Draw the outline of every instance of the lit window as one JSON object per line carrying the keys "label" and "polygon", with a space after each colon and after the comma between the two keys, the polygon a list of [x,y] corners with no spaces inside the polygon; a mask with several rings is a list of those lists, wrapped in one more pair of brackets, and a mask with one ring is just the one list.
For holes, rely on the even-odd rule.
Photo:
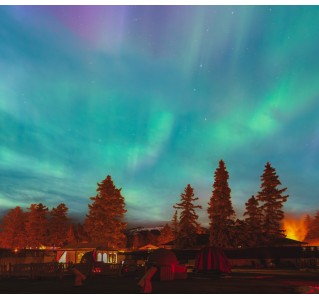
{"label": "lit window", "polygon": [[103,254],[99,253],[97,255],[97,261],[100,262],[102,261],[102,255]]}

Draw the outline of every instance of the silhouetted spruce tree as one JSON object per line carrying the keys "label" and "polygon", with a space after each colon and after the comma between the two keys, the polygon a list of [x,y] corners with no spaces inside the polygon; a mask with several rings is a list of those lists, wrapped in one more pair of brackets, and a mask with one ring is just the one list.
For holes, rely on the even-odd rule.
{"label": "silhouetted spruce tree", "polygon": [[126,237],[124,233],[127,224],[122,221],[126,212],[124,198],[121,194],[121,189],[116,188],[109,174],[102,182],[97,184],[98,186],[97,190],[98,194],[94,197],[89,198],[94,202],[89,206],[89,213],[86,217],[85,224],[85,229],[94,243],[96,242],[109,248],[119,248],[126,245]]}
{"label": "silhouetted spruce tree", "polygon": [[26,233],[28,240],[28,246],[33,248],[35,247],[40,248],[38,247],[49,245],[48,232],[48,208],[41,203],[38,204],[31,204],[29,208],[28,207],[29,212],[27,212],[26,227]]}
{"label": "silhouetted spruce tree", "polygon": [[250,199],[245,203],[245,207],[246,207],[244,214],[245,219],[244,220],[245,225],[243,231],[245,235],[246,244],[251,247],[254,247],[260,245],[261,241],[262,229],[263,231],[262,224],[262,212],[258,201],[253,194]]}
{"label": "silhouetted spruce tree", "polygon": [[71,223],[73,224],[70,224],[67,231],[66,238],[67,243],[77,243],[79,242],[79,238],[75,227],[75,224]]}
{"label": "silhouetted spruce tree", "polygon": [[27,242],[25,229],[26,213],[18,206],[15,208],[10,210],[3,218],[0,227],[1,227],[0,240],[0,247],[7,248],[24,248]]}
{"label": "silhouetted spruce tree", "polygon": [[304,217],[304,223],[308,230],[309,232],[309,228],[312,221],[312,217],[308,214]]}
{"label": "silhouetted spruce tree", "polygon": [[263,173],[261,177],[261,189],[258,193],[257,198],[261,205],[261,209],[263,217],[262,228],[263,233],[262,235],[265,244],[268,244],[275,239],[285,236],[281,223],[284,217],[284,213],[282,209],[283,203],[287,201],[288,195],[283,195],[287,188],[280,189],[278,188],[281,184],[277,174],[275,168],[273,168],[269,162],[267,162]]}
{"label": "silhouetted spruce tree", "polygon": [[211,196],[208,209],[208,214],[210,222],[209,224],[210,238],[210,245],[224,248],[233,246],[233,238],[235,234],[235,214],[234,210],[232,206],[231,197],[231,190],[229,187],[228,182],[229,176],[224,161],[220,159],[219,166],[215,172],[212,196]]}
{"label": "silhouetted spruce tree", "polygon": [[197,220],[198,216],[195,211],[195,208],[203,208],[199,205],[194,205],[193,202],[199,199],[194,196],[194,190],[189,183],[185,189],[184,188],[184,193],[181,193],[181,201],[174,206],[175,209],[180,209],[181,211],[179,219],[179,223],[177,238],[177,246],[180,248],[185,248],[194,247],[196,240],[196,236],[198,224]]}
{"label": "silhouetted spruce tree", "polygon": [[249,240],[248,235],[247,224],[242,220],[238,219],[234,222],[233,233],[234,231],[232,242],[232,246],[238,248],[249,247]]}
{"label": "silhouetted spruce tree", "polygon": [[50,219],[49,217],[49,221],[50,243],[56,246],[62,246],[66,243],[67,239],[67,234],[69,227],[69,219],[67,215],[68,211],[68,207],[63,203],[61,203],[55,208],[53,207],[49,213]]}
{"label": "silhouetted spruce tree", "polygon": [[318,210],[313,218],[312,218],[309,216],[308,220],[305,221],[308,222],[308,234],[306,235],[306,239],[318,239],[319,237],[319,212]]}
{"label": "silhouetted spruce tree", "polygon": [[132,238],[132,249],[136,250],[137,249],[142,246],[142,239],[140,233],[135,233]]}
{"label": "silhouetted spruce tree", "polygon": [[174,241],[174,236],[171,227],[168,225],[170,224],[165,224],[165,225],[162,230],[161,230],[159,239],[158,241],[159,245],[167,243],[172,241],[173,239]]}
{"label": "silhouetted spruce tree", "polygon": [[171,224],[173,236],[175,241],[177,239],[178,231],[178,213],[176,209],[175,212],[172,218]]}
{"label": "silhouetted spruce tree", "polygon": [[305,240],[312,239],[314,238],[313,233],[314,233],[313,230],[312,226],[313,222],[313,218],[308,214],[307,214],[304,219],[304,225],[305,225],[307,229],[307,233],[305,237]]}
{"label": "silhouetted spruce tree", "polygon": [[78,223],[76,229],[78,239],[80,243],[86,243],[91,241],[91,239],[88,232],[87,231],[85,227],[86,226],[84,226],[80,223]]}

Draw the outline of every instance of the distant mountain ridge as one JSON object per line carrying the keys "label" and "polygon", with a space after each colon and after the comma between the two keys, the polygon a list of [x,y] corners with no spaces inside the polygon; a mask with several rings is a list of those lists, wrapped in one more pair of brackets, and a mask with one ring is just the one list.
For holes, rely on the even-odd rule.
{"label": "distant mountain ridge", "polygon": [[165,226],[152,226],[148,227],[144,226],[137,226],[139,227],[130,228],[132,229],[128,229],[125,231],[129,234],[133,234],[144,231],[158,231],[160,232],[163,228]]}

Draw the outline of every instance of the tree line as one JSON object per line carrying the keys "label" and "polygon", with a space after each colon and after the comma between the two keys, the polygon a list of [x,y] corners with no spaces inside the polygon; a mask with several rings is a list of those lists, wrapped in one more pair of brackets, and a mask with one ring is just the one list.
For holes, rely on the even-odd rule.
{"label": "tree line", "polygon": [[[238,219],[233,208],[231,198],[231,190],[228,183],[229,175],[224,161],[220,160],[214,174],[214,181],[212,187],[212,193],[206,208],[209,224],[207,229],[203,228],[198,221],[197,210],[204,209],[199,205],[194,205],[198,199],[192,186],[188,184],[180,195],[180,201],[173,205],[173,216],[171,222],[166,224],[160,232],[139,232],[130,237],[127,233],[127,223],[124,222],[126,213],[125,200],[121,193],[121,188],[116,187],[110,175],[97,185],[97,194],[89,199],[93,202],[88,205],[88,212],[83,223],[75,225],[68,216],[68,208],[63,202],[50,210],[42,203],[30,205],[26,212],[19,207],[10,210],[3,218],[0,224],[0,246],[6,248],[40,248],[44,246],[63,246],[69,243],[90,242],[109,248],[121,248],[127,246],[134,249],[149,243],[158,245],[173,241],[176,248],[192,248],[196,243],[196,237],[201,233],[209,233],[209,245],[223,248],[242,247],[250,247],[270,244],[276,239],[285,236],[281,223],[284,217],[283,206],[289,196],[284,194],[288,188],[281,188],[281,183],[275,169],[268,161],[261,176],[260,190],[256,195],[252,195],[245,204],[245,211],[242,219]],[[314,218],[308,216],[307,221],[310,229],[309,233],[312,238],[319,233],[319,210]]]}
{"label": "tree line", "polygon": [[[281,183],[275,170],[268,161],[261,177],[260,190],[256,196],[252,195],[245,204],[244,220],[237,219],[231,200],[231,190],[228,183],[229,175],[224,161],[220,160],[219,165],[214,174],[214,180],[212,194],[209,201],[207,210],[209,221],[209,237],[210,245],[217,247],[227,248],[240,247],[251,247],[259,245],[266,245],[271,243],[275,240],[285,236],[281,223],[284,217],[283,207],[283,203],[287,201],[288,195],[282,195],[288,188],[279,188]],[[181,210],[178,223],[176,224],[176,216],[173,222],[178,229],[177,234],[176,245],[181,248],[194,246],[194,233],[199,226],[197,221],[198,217],[193,208],[203,208],[192,203],[199,199],[194,196],[194,189],[188,184],[181,196],[181,202],[173,207]]]}
{"label": "tree line", "polygon": [[3,218],[1,223],[0,242],[1,247],[6,248],[40,248],[46,245],[61,245],[68,241],[68,231],[70,227],[70,220],[67,215],[68,209],[66,205],[62,203],[50,210],[46,206],[41,203],[37,204],[31,204],[27,211],[24,211],[18,206],[8,212]]}

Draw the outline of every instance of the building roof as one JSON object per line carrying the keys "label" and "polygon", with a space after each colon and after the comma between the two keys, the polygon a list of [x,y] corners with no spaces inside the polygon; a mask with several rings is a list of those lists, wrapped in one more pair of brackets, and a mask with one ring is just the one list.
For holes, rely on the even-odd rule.
{"label": "building roof", "polygon": [[[209,234],[196,234],[195,247],[200,247],[205,246],[209,244]],[[161,245],[165,246],[171,246],[175,245],[175,240],[172,240],[170,241]]]}
{"label": "building roof", "polygon": [[139,250],[147,250],[151,249],[154,250],[159,248],[159,247],[152,244],[147,244],[147,245],[140,247]]}
{"label": "building roof", "polygon": [[62,250],[78,249],[97,250],[108,250],[112,251],[117,250],[119,249],[115,249],[109,248],[104,245],[101,244],[103,243],[93,242],[82,242],[76,243],[78,242],[72,242],[60,248]]}
{"label": "building roof", "polygon": [[308,243],[288,238],[278,238],[273,241],[273,245],[276,246],[299,246],[308,244]]}

